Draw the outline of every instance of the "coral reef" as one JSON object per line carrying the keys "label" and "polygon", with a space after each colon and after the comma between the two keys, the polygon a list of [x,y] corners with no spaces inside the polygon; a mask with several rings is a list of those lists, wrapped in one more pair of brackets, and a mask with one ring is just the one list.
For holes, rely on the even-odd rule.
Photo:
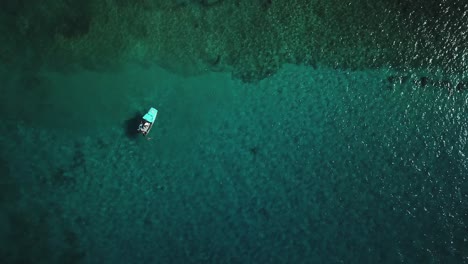
{"label": "coral reef", "polygon": [[[74,2],[63,0],[35,2],[25,5],[26,1],[8,5],[3,12],[10,17],[3,20],[14,20],[12,36],[6,40],[5,47],[11,47],[13,42],[28,43],[35,52],[41,56],[43,64],[61,69],[65,65],[79,65],[93,69],[113,68],[129,61],[144,63],[157,63],[170,70],[185,74],[196,74],[212,70],[232,72],[234,76],[248,82],[253,82],[275,73],[283,63],[304,64],[318,67],[346,69],[388,68],[405,70],[416,68],[427,68],[452,74],[459,74],[468,68],[465,58],[467,52],[465,43],[468,30],[468,17],[463,15],[466,5],[456,0],[439,3],[435,1],[371,1],[359,0],[346,3],[340,1],[304,0],[279,1],[271,0],[250,1],[190,0],[165,1],[159,0],[115,0]],[[0,51],[0,59],[7,60],[7,52],[5,48]],[[31,12],[32,7],[39,12]],[[25,41],[32,38],[32,42]]]}

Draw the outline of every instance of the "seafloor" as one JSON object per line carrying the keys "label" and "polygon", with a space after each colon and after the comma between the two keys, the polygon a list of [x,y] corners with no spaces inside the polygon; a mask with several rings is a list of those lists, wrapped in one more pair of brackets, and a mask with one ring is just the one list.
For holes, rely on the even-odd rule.
{"label": "seafloor", "polygon": [[[348,3],[308,1],[143,1],[108,0],[96,2],[48,1],[3,1],[2,33],[0,82],[0,263],[377,263],[468,263],[468,85],[466,73],[468,6],[460,2],[400,1],[356,1]],[[135,134],[137,118],[152,105],[160,111],[149,141]],[[136,28],[144,35],[131,35]]]}

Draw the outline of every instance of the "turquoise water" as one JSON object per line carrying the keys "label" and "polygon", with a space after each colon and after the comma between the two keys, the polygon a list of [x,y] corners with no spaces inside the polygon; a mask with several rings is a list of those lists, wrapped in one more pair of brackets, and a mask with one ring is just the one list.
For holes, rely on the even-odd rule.
{"label": "turquoise water", "polygon": [[[1,141],[1,255],[5,263],[389,263],[459,263],[467,261],[467,200],[468,150],[467,93],[457,92],[450,95],[447,91],[428,86],[423,88],[411,83],[391,85],[380,71],[348,72],[286,65],[276,74],[255,84],[245,84],[221,72],[192,77],[180,77],[157,67],[145,68],[130,65],[117,73],[78,72],[66,75],[46,72],[37,74],[35,83],[47,86],[47,95],[29,94],[22,76],[3,75],[3,82],[14,88],[2,104]],[[129,136],[127,122],[136,113],[145,111],[151,105],[160,111],[150,141]]]}
{"label": "turquoise water", "polygon": [[[0,263],[296,263],[468,263],[468,90],[467,67],[468,6],[460,1],[374,1],[356,0],[352,2],[293,0],[289,1],[155,0],[134,1],[116,0],[75,2],[66,0],[23,1],[3,1],[0,6],[0,167]],[[151,106],[158,109],[158,117],[148,139],[135,134],[139,119]]]}

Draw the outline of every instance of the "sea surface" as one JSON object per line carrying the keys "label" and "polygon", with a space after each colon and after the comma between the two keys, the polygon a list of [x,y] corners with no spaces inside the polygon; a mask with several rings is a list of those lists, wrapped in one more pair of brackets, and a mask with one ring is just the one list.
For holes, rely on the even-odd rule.
{"label": "sea surface", "polygon": [[[31,50],[0,66],[0,263],[81,263],[133,263],[137,264],[172,263],[468,263],[468,85],[460,67],[438,75],[409,67],[402,72],[390,67],[335,67],[305,64],[282,64],[275,70],[251,82],[228,71],[203,69],[192,74],[182,74],[186,66],[171,62],[148,64],[125,61],[110,70],[81,67],[59,71],[29,61]],[[159,109],[158,117],[148,139],[135,133],[140,118],[151,106]]]}
{"label": "sea surface", "polygon": [[[38,77],[46,95],[30,94],[20,76],[9,76],[5,68],[3,78],[8,90],[17,92],[2,98],[1,147],[1,257],[13,263],[395,263],[461,263],[467,261],[468,151],[467,93],[450,94],[444,90],[411,84],[392,86],[377,72],[350,72],[286,65],[277,74],[254,85],[234,80],[227,74],[215,73],[185,78],[155,67],[146,69],[131,64],[121,72],[107,74],[83,71],[67,75],[45,72]],[[133,134],[132,118],[155,106],[160,111],[149,141]]]}

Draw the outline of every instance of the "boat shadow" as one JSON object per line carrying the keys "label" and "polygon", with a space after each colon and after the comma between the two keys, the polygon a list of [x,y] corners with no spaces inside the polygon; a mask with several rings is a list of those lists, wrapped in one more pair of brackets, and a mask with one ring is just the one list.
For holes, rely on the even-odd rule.
{"label": "boat shadow", "polygon": [[138,127],[141,121],[142,115],[142,113],[140,112],[136,112],[132,117],[124,121],[124,128],[126,136],[130,139],[136,139],[140,134],[137,130]]}

